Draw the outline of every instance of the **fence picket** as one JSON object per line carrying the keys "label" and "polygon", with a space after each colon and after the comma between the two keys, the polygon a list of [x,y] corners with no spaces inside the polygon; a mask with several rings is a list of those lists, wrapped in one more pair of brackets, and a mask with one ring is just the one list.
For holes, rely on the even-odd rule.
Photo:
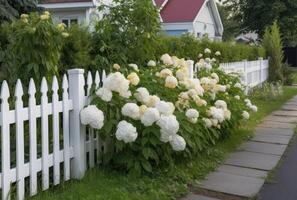
{"label": "fence picket", "polygon": [[[102,143],[100,139],[98,132],[96,135],[96,146],[97,158],[99,158],[99,156],[101,152]],[[98,71],[96,71],[95,76],[95,85],[97,90],[100,86],[100,81],[101,83],[100,76],[100,75]],[[98,159],[97,160],[98,163]]]}
{"label": "fence picket", "polygon": [[10,127],[7,119],[6,116],[9,111],[9,106],[8,99],[10,96],[9,89],[6,81],[3,81],[1,89],[1,94],[0,96],[2,100],[1,107],[0,119],[1,121],[1,136],[2,134],[1,143],[1,156],[2,176],[2,180],[1,178],[2,184],[2,199],[5,200],[9,200],[10,198]]}
{"label": "fence picket", "polygon": [[17,199],[21,200],[24,199],[25,192],[24,171],[24,128],[23,115],[22,117],[23,111],[23,100],[22,102],[23,90],[22,85],[20,80],[18,78],[15,91],[15,95],[16,99],[15,106],[16,127],[16,153],[17,181]]}
{"label": "fence picket", "polygon": [[68,87],[68,82],[66,74],[65,76],[64,74],[62,86],[63,90],[63,138],[64,156],[64,180],[66,181],[70,179],[70,155],[69,136],[69,114]]}
{"label": "fence picket", "polygon": [[[92,128],[88,128],[89,138],[90,143],[89,150],[90,150],[89,153],[89,164],[91,168],[93,168],[95,164],[94,163],[94,132]],[[91,100],[90,93],[93,83],[92,75],[91,72],[88,72],[87,81],[87,94],[88,98],[87,101],[88,101],[87,103],[89,104]]]}
{"label": "fence picket", "polygon": [[46,79],[43,77],[41,85],[41,91],[42,95],[41,100],[41,128],[42,126],[41,130],[42,150],[42,188],[43,190],[47,190],[49,187],[49,169],[48,156],[49,152],[48,129],[48,105],[47,107],[48,101],[47,93],[48,91],[48,87]]}
{"label": "fence picket", "polygon": [[52,113],[53,127],[53,144],[54,142],[53,148],[54,168],[54,185],[58,185],[60,182],[60,155],[59,150],[60,152],[59,141],[60,143],[59,134],[59,121],[58,102],[59,102],[58,89],[59,88],[58,83],[56,76],[54,76],[52,86],[53,95],[52,96],[52,109],[53,115]]}
{"label": "fence picket", "polygon": [[37,192],[37,171],[36,167],[37,153],[37,146],[36,117],[36,97],[35,99],[36,89],[35,84],[33,79],[30,79],[28,94],[29,93],[29,123],[30,143],[30,191],[30,195],[32,196],[36,194]]}

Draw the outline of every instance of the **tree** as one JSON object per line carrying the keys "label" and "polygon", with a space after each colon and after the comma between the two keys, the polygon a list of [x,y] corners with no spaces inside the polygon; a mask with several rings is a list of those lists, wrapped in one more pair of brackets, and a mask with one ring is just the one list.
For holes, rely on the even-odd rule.
{"label": "tree", "polygon": [[4,21],[10,21],[16,18],[21,14],[23,13],[27,13],[38,10],[37,5],[37,0],[0,0],[0,23],[2,23]]}
{"label": "tree", "polygon": [[237,20],[232,17],[232,10],[227,6],[218,4],[218,8],[220,15],[224,28],[223,39],[224,41],[228,41],[233,40],[236,36],[240,34],[240,30],[241,28]]}
{"label": "tree", "polygon": [[269,80],[272,81],[284,81],[283,68],[283,62],[282,64],[283,58],[283,45],[282,41],[279,27],[276,21],[275,21],[271,27],[267,28],[266,28],[263,40],[263,45],[266,51],[266,54],[270,57],[269,62]]}
{"label": "tree", "polygon": [[297,0],[225,0],[224,3],[226,5],[232,10],[233,14],[233,19],[237,20],[237,21],[245,31],[255,31],[261,35],[263,35],[266,28],[273,24],[274,21],[277,20],[283,37],[283,41],[285,46],[297,46],[297,17],[296,13],[297,7]]}
{"label": "tree", "polygon": [[154,58],[157,44],[158,34],[160,30],[159,14],[156,8],[153,4],[151,0],[114,0],[113,6],[103,5],[99,7],[99,12],[104,13],[102,19],[97,22],[96,26],[96,30],[94,34],[93,41],[94,47],[93,52],[95,55],[96,64],[98,67],[107,67],[114,63],[125,64],[132,62],[140,64],[144,64],[149,60]]}

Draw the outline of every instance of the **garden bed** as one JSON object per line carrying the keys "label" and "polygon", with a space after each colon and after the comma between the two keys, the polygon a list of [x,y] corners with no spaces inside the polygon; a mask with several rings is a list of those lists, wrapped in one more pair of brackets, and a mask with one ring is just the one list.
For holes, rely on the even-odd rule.
{"label": "garden bed", "polygon": [[210,171],[214,170],[227,155],[234,150],[253,133],[254,128],[265,116],[281,107],[282,104],[297,94],[297,88],[291,87],[284,87],[284,95],[274,100],[268,99],[252,99],[259,108],[259,112],[251,114],[250,121],[241,126],[241,128],[232,133],[229,138],[208,149],[199,156],[187,163],[177,163],[171,171],[165,170],[155,170],[151,175],[144,175],[140,178],[130,177],[123,173],[100,167],[93,170],[89,171],[84,179],[80,181],[71,181],[60,185],[46,192],[41,193],[32,199],[38,200],[65,199],[100,199],[104,200],[108,199],[115,200],[119,199],[124,200],[131,200],[135,199],[152,200],[160,199],[164,200],[177,198],[188,192],[188,186],[195,183],[199,180],[203,179]]}

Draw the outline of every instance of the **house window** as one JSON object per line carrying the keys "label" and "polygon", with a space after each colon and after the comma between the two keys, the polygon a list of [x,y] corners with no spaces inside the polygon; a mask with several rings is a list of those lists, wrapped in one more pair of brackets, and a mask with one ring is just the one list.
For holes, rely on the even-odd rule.
{"label": "house window", "polygon": [[78,19],[73,18],[69,18],[67,19],[62,19],[62,23],[63,23],[68,27],[70,27],[72,23],[73,24],[78,24]]}
{"label": "house window", "polygon": [[197,36],[199,39],[202,35],[202,33],[200,32],[199,33],[198,31]]}

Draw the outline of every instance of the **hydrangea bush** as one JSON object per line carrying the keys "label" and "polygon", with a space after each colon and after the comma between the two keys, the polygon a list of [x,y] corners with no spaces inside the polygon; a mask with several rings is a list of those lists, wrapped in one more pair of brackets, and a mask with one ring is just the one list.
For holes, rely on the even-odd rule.
{"label": "hydrangea bush", "polygon": [[226,74],[218,68],[219,51],[214,53],[214,58],[211,58],[212,53],[210,49],[205,49],[204,54],[199,55],[200,59],[195,65],[200,71],[190,80],[189,76],[189,66],[193,66],[193,61],[179,58],[165,54],[157,61],[149,61],[146,67],[139,70],[137,64],[130,64],[126,68],[114,63],[112,70],[104,82],[102,87],[98,89],[94,88],[91,105],[82,110],[81,115],[82,123],[99,130],[99,135],[106,144],[107,149],[102,155],[103,163],[138,174],[144,170],[150,172],[154,168],[161,165],[170,166],[177,160],[189,159],[204,150],[210,145],[214,145],[219,140],[226,137],[239,125],[242,120],[249,120],[249,112],[256,112],[257,108],[244,94],[244,88],[236,74]]}

